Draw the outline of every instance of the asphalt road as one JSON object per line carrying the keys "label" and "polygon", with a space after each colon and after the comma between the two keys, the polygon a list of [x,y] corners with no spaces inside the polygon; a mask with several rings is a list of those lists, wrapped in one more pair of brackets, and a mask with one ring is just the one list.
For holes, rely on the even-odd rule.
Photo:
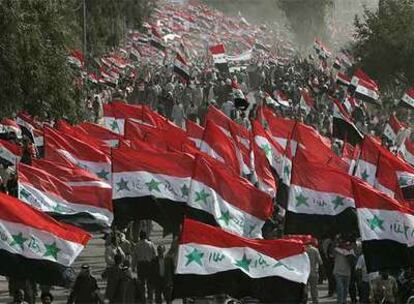
{"label": "asphalt road", "polygon": [[[77,270],[79,270],[82,264],[87,263],[91,266],[92,274],[98,279],[98,283],[101,290],[103,292],[105,287],[105,283],[101,278],[101,274],[105,268],[104,253],[104,242],[100,235],[95,235],[93,239],[89,243],[85,249],[75,262],[73,266]],[[167,249],[171,241],[171,237],[162,238],[162,230],[158,225],[154,225],[154,230],[151,236],[151,238],[156,245],[163,244],[167,246]],[[65,303],[69,294],[69,290],[57,287],[56,287],[51,291],[55,298],[54,303],[59,304]],[[8,285],[5,278],[0,276],[0,303],[7,303],[11,301],[8,292]],[[327,293],[327,286],[325,284],[319,286],[319,292],[320,298],[319,303],[336,303],[335,298],[328,298],[324,297]],[[182,303],[182,300],[178,300],[173,302],[174,304]],[[41,303],[39,299],[37,303]]]}

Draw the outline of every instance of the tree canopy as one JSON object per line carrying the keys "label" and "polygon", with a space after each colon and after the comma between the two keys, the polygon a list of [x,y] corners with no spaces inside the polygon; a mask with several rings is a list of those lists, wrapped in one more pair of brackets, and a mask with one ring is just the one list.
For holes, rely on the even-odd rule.
{"label": "tree canopy", "polygon": [[99,56],[118,46],[127,29],[139,27],[152,8],[152,2],[148,0],[84,0],[12,0],[0,0],[0,117],[9,116],[23,109],[33,115],[37,115],[42,117],[49,116],[56,118],[66,117],[71,120],[81,119],[84,109],[82,91],[75,85],[78,74],[69,66],[67,58],[70,49],[83,49],[83,4],[86,3],[87,57],[92,61],[93,57]]}
{"label": "tree canopy", "polygon": [[360,58],[360,66],[382,85],[386,87],[395,85],[394,81],[396,77],[411,85],[414,84],[414,9],[414,0],[380,0],[378,10],[370,12],[366,9],[363,20],[356,18],[355,23],[356,31],[355,55]]}

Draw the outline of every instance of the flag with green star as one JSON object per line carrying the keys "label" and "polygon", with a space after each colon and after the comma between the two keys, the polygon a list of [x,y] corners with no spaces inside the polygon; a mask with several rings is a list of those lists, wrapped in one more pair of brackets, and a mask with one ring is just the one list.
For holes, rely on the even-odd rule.
{"label": "flag with green star", "polygon": [[[18,169],[18,180],[19,198],[31,206],[39,210],[53,214],[54,217],[65,217],[65,221],[80,227],[87,227],[88,230],[97,230],[111,226],[113,217],[112,206],[112,190],[109,184],[103,181],[98,177],[82,169],[77,168],[54,163],[48,160],[37,160],[32,167],[24,164],[19,164]],[[83,220],[87,217],[87,223]]]}
{"label": "flag with green star", "polygon": [[409,265],[414,265],[412,254],[414,251],[414,244],[413,240],[414,232],[414,214],[411,208],[408,208],[398,200],[378,190],[359,180],[353,180],[356,209],[364,256],[368,272],[373,272],[395,268],[400,268]]}
{"label": "flag with green star", "polygon": [[[276,240],[250,239],[238,236],[220,228],[185,218],[183,225],[177,251],[177,262],[174,280],[174,290],[177,295],[186,297],[197,295],[202,296],[217,292],[217,286],[220,286],[220,292],[227,293],[237,296],[236,290],[240,289],[240,294],[247,294],[265,302],[288,303],[300,303],[299,299],[303,294],[303,286],[306,285],[310,270],[310,263],[304,247],[303,243],[291,240]],[[267,288],[267,294],[263,296],[263,290],[259,286]],[[287,289],[281,292],[280,288]]]}
{"label": "flag with green star", "polygon": [[77,227],[62,223],[56,221],[45,213],[37,210],[16,198],[0,193],[0,248],[3,253],[0,268],[0,275],[22,277],[27,276],[27,272],[30,271],[30,277],[35,281],[41,284],[61,286],[67,286],[74,278],[70,275],[72,271],[70,267],[75,260],[82,251],[91,237],[88,233]]}

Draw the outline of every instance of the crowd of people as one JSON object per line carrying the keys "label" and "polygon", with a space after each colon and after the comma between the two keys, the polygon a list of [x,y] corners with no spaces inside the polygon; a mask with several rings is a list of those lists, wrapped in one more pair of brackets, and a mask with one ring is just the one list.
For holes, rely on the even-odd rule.
{"label": "crowd of people", "polygon": [[[85,104],[91,122],[102,123],[103,105],[115,101],[122,101],[132,104],[144,104],[168,118],[178,126],[184,128],[187,119],[203,126],[209,105],[214,105],[237,123],[251,130],[251,120],[258,116],[257,109],[266,104],[278,115],[303,122],[315,128],[322,135],[332,139],[332,99],[345,100],[350,93],[347,88],[336,83],[336,69],[327,70],[321,67],[319,59],[311,55],[307,57],[297,55],[278,60],[257,56],[245,61],[229,65],[226,70],[219,69],[206,60],[194,62],[193,73],[188,81],[176,74],[172,65],[150,62],[140,65],[138,76],[121,75],[115,86],[105,86],[97,85],[90,88]],[[114,227],[113,232],[105,235],[105,255],[106,269],[101,275],[106,282],[105,291],[100,291],[90,265],[84,263],[70,292],[68,303],[154,303],[171,302],[176,249],[175,238],[167,251],[163,244],[155,245],[150,239],[152,230],[150,221],[131,222],[128,230],[121,231]],[[338,304],[347,303],[348,296],[352,303],[405,303],[413,293],[414,283],[414,269],[397,269],[393,272],[367,273],[366,266],[360,242],[353,237],[336,235],[318,239],[310,237],[307,242],[307,252],[310,260],[311,270],[308,282],[309,300],[317,304],[321,296],[336,297]],[[363,133],[382,137],[385,125],[391,112],[396,112],[402,122],[411,123],[410,113],[407,109],[399,108],[391,101],[386,101],[381,108],[359,102],[351,114],[356,126]],[[9,279],[9,290],[14,303],[35,303],[37,287],[33,281]],[[0,190],[17,197],[17,177],[12,166],[2,163],[0,167]],[[41,157],[42,152],[24,136],[20,139],[2,133],[0,138],[19,143],[23,151],[21,162],[30,165],[32,158]],[[265,225],[263,235],[267,238],[277,238],[283,235],[284,217],[276,207],[271,221]],[[312,93],[315,103],[308,113],[302,108],[300,102],[302,89]],[[53,303],[53,289],[49,286],[40,286],[42,303]],[[333,140],[332,149],[341,157],[343,141]],[[318,284],[328,282],[328,292],[325,296],[318,293]],[[245,97],[246,104],[241,104],[234,90],[240,90]],[[288,107],[276,101],[284,97]]]}

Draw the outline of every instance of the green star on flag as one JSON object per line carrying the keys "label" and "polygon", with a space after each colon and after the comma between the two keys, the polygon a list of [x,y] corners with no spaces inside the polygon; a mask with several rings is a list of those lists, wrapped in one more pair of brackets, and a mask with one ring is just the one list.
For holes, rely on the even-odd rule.
{"label": "green star on flag", "polygon": [[296,207],[299,207],[301,205],[306,205],[308,208],[309,206],[308,202],[306,201],[309,199],[301,194],[300,195],[295,197],[296,199]]}
{"label": "green star on flag", "polygon": [[284,262],[278,261],[273,267],[273,268],[282,267],[286,268],[286,269],[291,271],[292,270],[294,269],[290,267],[283,263]]}
{"label": "green star on flag", "polygon": [[118,124],[116,120],[112,120],[114,121],[110,124],[111,129],[115,131],[115,130],[119,130],[119,128]]}
{"label": "green star on flag", "polygon": [[57,262],[57,256],[61,249],[56,246],[56,242],[51,243],[53,244],[45,244],[46,250],[45,254],[43,256],[45,257],[50,256],[54,258]]}
{"label": "green star on flag", "polygon": [[19,193],[22,198],[27,199],[31,196],[31,193],[26,190],[27,189],[21,188],[20,192]]}
{"label": "green star on flag", "polygon": [[361,177],[364,181],[367,181],[369,177],[369,174],[368,174],[366,169],[362,172]]}
{"label": "green star on flag", "polygon": [[60,204],[56,204],[53,208],[53,212],[59,212],[57,213],[63,212],[65,211],[65,207],[64,209]]}
{"label": "green star on flag", "polygon": [[251,262],[251,259],[247,259],[246,255],[244,253],[243,256],[241,260],[236,260],[236,263],[234,265],[238,267],[243,269],[248,272],[249,271],[249,267]]}
{"label": "green star on flag", "polygon": [[207,193],[206,193],[204,189],[202,189],[202,190],[198,192],[196,190],[196,197],[195,202],[203,201],[205,205],[206,203],[207,205],[207,198],[211,195]]}
{"label": "green star on flag", "polygon": [[375,230],[375,228],[379,228],[380,230],[384,230],[383,225],[384,220],[382,220],[378,217],[375,214],[372,219],[367,219],[369,226],[371,230]]}
{"label": "green star on flag", "polygon": [[117,184],[116,182],[116,184],[118,188],[117,191],[118,192],[122,190],[125,190],[130,191],[130,190],[128,186],[128,181],[127,181],[122,178],[121,179]]}
{"label": "green star on flag", "polygon": [[267,156],[271,155],[272,150],[269,144],[263,144],[261,147],[261,148],[265,153],[266,157]]}
{"label": "green star on flag", "polygon": [[408,184],[408,178],[402,176],[402,177],[399,178],[399,182],[400,186],[407,186]]}
{"label": "green star on flag", "polygon": [[284,172],[286,176],[289,176],[290,172],[290,169],[288,165],[284,166]]}
{"label": "green star on flag", "polygon": [[187,262],[186,262],[185,266],[187,266],[191,263],[194,262],[199,265],[202,266],[202,259],[204,255],[204,253],[200,251],[195,248],[193,248],[193,251],[185,256],[187,258]]}
{"label": "green star on flag", "polygon": [[12,235],[12,239],[13,239],[11,243],[10,242],[10,246],[14,246],[16,245],[20,247],[23,252],[24,248],[24,244],[28,239],[23,237],[23,236],[22,232],[18,233],[20,234]]}
{"label": "green star on flag", "polygon": [[340,206],[344,206],[344,198],[339,196],[335,196],[337,197],[333,200],[332,199],[332,203],[336,206],[334,206],[334,210],[335,210]]}
{"label": "green star on flag", "polygon": [[159,192],[160,192],[159,186],[161,183],[162,182],[158,182],[154,179],[150,179],[152,180],[150,182],[146,182],[145,184],[148,188],[148,189],[151,193],[154,189],[155,190]]}
{"label": "green star on flag", "polygon": [[226,212],[222,212],[220,217],[218,219],[219,221],[223,221],[224,222],[226,226],[228,226],[231,219],[231,217],[229,211],[227,210]]}
{"label": "green star on flag", "polygon": [[187,185],[185,184],[180,188],[183,199],[185,197],[187,197],[189,196],[189,189]]}
{"label": "green star on flag", "polygon": [[103,169],[101,171],[96,173],[97,176],[102,179],[107,180],[108,180],[108,178],[109,172],[108,172]]}

